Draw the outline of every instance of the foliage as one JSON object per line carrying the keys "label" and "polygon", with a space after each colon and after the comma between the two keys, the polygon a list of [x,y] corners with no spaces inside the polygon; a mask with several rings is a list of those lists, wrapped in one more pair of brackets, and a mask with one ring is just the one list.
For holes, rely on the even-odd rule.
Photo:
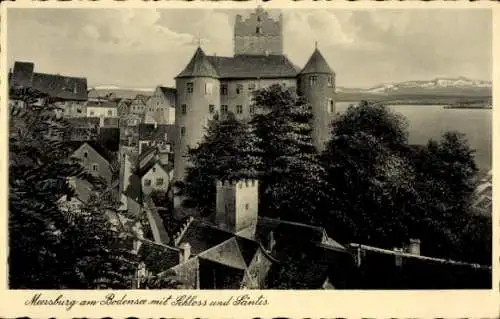
{"label": "foliage", "polygon": [[185,182],[181,185],[177,185],[181,189],[180,193],[186,198],[183,203],[184,207],[195,208],[203,215],[208,216],[213,212],[215,205],[215,184],[217,180],[226,180],[249,179],[257,177],[257,169],[260,165],[256,138],[248,124],[238,121],[231,113],[220,119],[216,117],[210,121],[203,141],[195,148],[188,149],[188,159],[191,164],[187,169],[187,176]]}
{"label": "foliage", "polygon": [[[331,208],[324,216],[324,226],[342,242],[358,242],[388,248],[399,247],[411,238],[422,239],[422,254],[440,257],[452,257],[462,260],[472,258],[470,229],[478,227],[484,229],[484,222],[474,223],[470,208],[476,183],[477,170],[472,151],[463,135],[452,132],[445,133],[440,141],[429,141],[427,146],[409,145],[407,140],[406,121],[383,105],[372,105],[363,101],[359,106],[350,108],[332,123],[332,136],[322,157],[324,166],[328,173],[328,182],[335,191],[329,199]],[[477,237],[474,242],[487,242],[486,235]]]}
{"label": "foliage", "polygon": [[315,213],[321,209],[321,204],[324,193],[329,191],[324,182],[324,170],[320,164],[317,152],[312,143],[310,122],[312,118],[312,113],[302,99],[298,97],[293,89],[285,89],[277,84],[268,88],[257,91],[254,98],[257,111],[252,120],[262,153],[262,165],[260,183],[261,187],[260,202],[260,212],[265,215],[309,223],[314,222]]}
{"label": "foliage", "polygon": [[[69,124],[55,115],[57,108],[50,97],[31,89],[21,88],[11,90],[10,95],[23,102],[10,106],[9,167],[9,283],[11,288],[36,289],[86,288],[107,287],[122,287],[127,284],[123,278],[124,274],[117,275],[112,272],[121,272],[123,266],[121,260],[129,258],[113,245],[118,241],[117,233],[109,230],[104,214],[104,206],[109,198],[105,196],[103,180],[88,174],[78,162],[70,157],[72,150],[62,139],[70,128]],[[76,211],[64,212],[60,209],[60,198],[74,196],[74,190],[68,181],[70,177],[89,181],[103,195],[98,201],[94,201],[83,207],[81,212]]]}

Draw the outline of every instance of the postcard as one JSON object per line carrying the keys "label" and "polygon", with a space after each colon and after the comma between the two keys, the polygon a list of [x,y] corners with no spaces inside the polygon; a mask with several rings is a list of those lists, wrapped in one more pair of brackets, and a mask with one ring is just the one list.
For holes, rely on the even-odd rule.
{"label": "postcard", "polygon": [[496,65],[499,50],[500,10],[489,3],[282,2],[152,2],[144,1],[34,2],[20,1],[2,5],[2,101],[4,204],[2,266],[1,315],[7,317],[242,317],[494,317],[498,315],[498,222],[494,208],[494,137],[499,126],[494,124]]}

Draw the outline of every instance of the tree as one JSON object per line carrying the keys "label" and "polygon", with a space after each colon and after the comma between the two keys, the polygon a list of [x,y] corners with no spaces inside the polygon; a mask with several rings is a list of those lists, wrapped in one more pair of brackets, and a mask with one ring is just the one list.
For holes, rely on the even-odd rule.
{"label": "tree", "polygon": [[187,169],[187,176],[184,183],[180,185],[180,193],[186,197],[183,203],[184,207],[195,208],[203,215],[208,216],[214,211],[215,203],[215,186],[216,180],[228,180],[251,179],[256,178],[260,164],[258,154],[256,137],[252,132],[252,128],[246,123],[238,121],[230,112],[226,117],[221,119],[217,117],[210,121],[203,140],[196,148],[189,149],[187,158],[191,165]]}
{"label": "tree", "polygon": [[10,107],[9,166],[9,283],[11,288],[34,289],[95,288],[97,275],[107,277],[110,287],[117,287],[113,279],[103,274],[109,272],[103,269],[98,272],[91,269],[95,266],[102,266],[109,262],[115,265],[111,268],[120,272],[115,260],[122,255],[110,244],[118,240],[118,233],[112,232],[105,226],[103,202],[82,208],[90,214],[66,213],[60,209],[59,200],[65,196],[74,196],[74,190],[68,181],[70,177],[87,180],[98,190],[103,190],[106,186],[101,179],[95,178],[84,170],[80,163],[70,157],[72,150],[62,139],[70,128],[69,124],[55,115],[56,107],[51,97],[29,88],[11,89],[10,96],[22,102]]}
{"label": "tree", "polygon": [[254,98],[255,106],[258,111],[254,116],[252,120],[262,153],[262,165],[260,181],[261,189],[259,211],[264,215],[313,224],[315,215],[321,210],[323,194],[328,191],[324,182],[324,169],[320,164],[317,152],[312,142],[311,131],[311,124],[312,114],[307,105],[299,98],[294,90],[284,88],[278,85],[274,85],[268,88],[257,91]]}

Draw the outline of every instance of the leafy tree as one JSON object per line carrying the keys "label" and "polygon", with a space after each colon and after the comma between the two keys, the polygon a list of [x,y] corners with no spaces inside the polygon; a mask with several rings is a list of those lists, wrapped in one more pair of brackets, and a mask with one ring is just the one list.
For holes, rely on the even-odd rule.
{"label": "leafy tree", "polygon": [[[65,196],[71,197],[75,193],[69,182],[70,177],[86,180],[92,183],[98,191],[106,187],[101,179],[94,178],[84,170],[80,163],[70,157],[72,151],[62,139],[70,128],[69,124],[55,115],[57,109],[52,98],[29,88],[16,88],[11,90],[10,96],[22,102],[10,107],[9,167],[9,284],[11,288],[33,289],[94,288],[98,286],[97,281],[98,277],[102,277],[109,287],[118,287],[116,276],[111,276],[111,270],[119,272],[122,264],[115,262],[123,256],[111,243],[118,241],[117,233],[108,230],[103,214],[103,201],[99,204],[95,202],[81,211],[89,213],[66,213],[60,209],[59,200]],[[91,267],[104,266],[98,271]],[[110,262],[113,266],[105,267]],[[101,201],[107,200],[103,195]]]}
{"label": "leafy tree", "polygon": [[314,221],[315,213],[321,209],[323,194],[328,191],[324,182],[324,169],[320,164],[317,152],[312,142],[311,131],[311,125],[312,113],[302,99],[298,97],[294,89],[286,89],[278,85],[274,85],[268,88],[257,91],[254,100],[257,111],[252,120],[262,153],[262,157],[260,206],[259,210],[264,215],[303,222],[310,223]]}
{"label": "leafy tree", "polygon": [[210,121],[203,141],[195,148],[188,149],[188,159],[191,165],[187,169],[187,176],[185,182],[179,186],[181,194],[186,198],[183,203],[184,207],[195,208],[203,215],[207,216],[213,212],[215,205],[215,186],[216,180],[234,180],[246,178],[255,178],[260,164],[258,154],[257,141],[251,127],[246,123],[238,121],[230,112],[226,117],[220,119],[217,117]]}

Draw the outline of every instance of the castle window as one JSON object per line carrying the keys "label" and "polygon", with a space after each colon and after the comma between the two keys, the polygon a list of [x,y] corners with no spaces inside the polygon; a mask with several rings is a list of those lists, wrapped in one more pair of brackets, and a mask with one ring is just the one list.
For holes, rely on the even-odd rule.
{"label": "castle window", "polygon": [[193,83],[192,82],[188,82],[187,84],[186,82],[186,87],[187,93],[193,93],[194,87]]}
{"label": "castle window", "polygon": [[212,104],[210,104],[209,107],[209,113],[212,114],[215,112],[215,106]]}
{"label": "castle window", "polygon": [[98,164],[94,163],[93,165],[92,163],[92,171],[98,171]]}
{"label": "castle window", "polygon": [[181,107],[181,112],[182,114],[186,114],[187,112],[187,106],[186,104],[182,104]]}
{"label": "castle window", "polygon": [[314,76],[309,76],[309,82],[310,86],[313,86],[317,84],[317,80],[318,80],[317,76],[313,75]]}
{"label": "castle window", "polygon": [[239,84],[238,83],[236,90],[236,94],[240,94],[241,93],[243,89],[243,85]]}
{"label": "castle window", "polygon": [[245,209],[248,210],[249,209],[249,205],[247,202],[245,205]]}
{"label": "castle window", "polygon": [[237,114],[241,114],[243,113],[243,109],[242,105],[237,105],[236,108],[236,112]]}
{"label": "castle window", "polygon": [[228,105],[221,105],[221,112],[222,114],[226,114],[228,111]]}
{"label": "castle window", "polygon": [[334,113],[335,106],[334,103],[333,99],[328,99],[327,108],[328,106],[328,112],[330,113]]}
{"label": "castle window", "polygon": [[157,178],[156,181],[156,186],[159,186],[163,185],[164,181],[164,179],[162,178]]}
{"label": "castle window", "polygon": [[249,91],[251,91],[255,90],[255,83],[250,83],[248,86]]}
{"label": "castle window", "polygon": [[228,89],[227,84],[222,84],[220,88],[221,95],[227,95],[228,91]]}
{"label": "castle window", "polygon": [[211,83],[206,83],[205,86],[205,94],[211,94],[213,90],[213,84]]}
{"label": "castle window", "polygon": [[261,34],[262,32],[262,28],[258,26],[257,28],[256,26],[256,34]]}
{"label": "castle window", "polygon": [[333,80],[332,76],[328,76],[328,87],[333,87]]}
{"label": "castle window", "polygon": [[151,180],[149,179],[145,179],[144,181],[144,185],[147,186],[151,186]]}
{"label": "castle window", "polygon": [[254,105],[250,105],[249,109],[249,113],[252,114],[256,113],[255,112],[255,106]]}
{"label": "castle window", "polygon": [[185,127],[184,126],[180,128],[180,132],[181,136],[184,136],[185,134]]}

